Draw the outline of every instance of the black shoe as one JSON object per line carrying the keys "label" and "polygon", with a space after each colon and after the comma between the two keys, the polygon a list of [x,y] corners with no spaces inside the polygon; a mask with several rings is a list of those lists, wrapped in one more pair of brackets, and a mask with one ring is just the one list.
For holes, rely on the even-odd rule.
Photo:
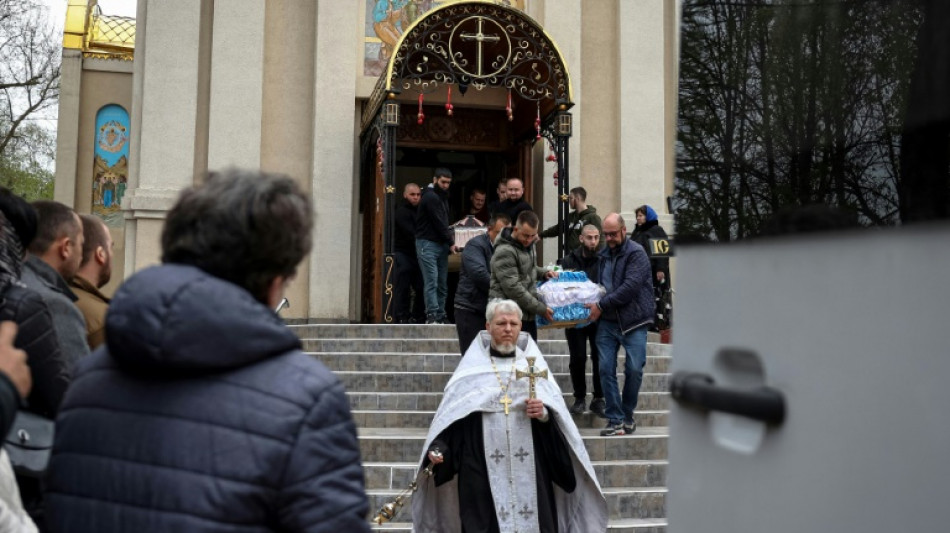
{"label": "black shoe", "polygon": [[624,422],[623,425],[623,429],[625,434],[631,434],[635,432],[637,427],[636,424],[635,420],[631,420],[630,422]]}
{"label": "black shoe", "polygon": [[605,398],[597,398],[595,397],[590,404],[589,408],[590,412],[601,418],[606,418],[605,411]]}
{"label": "black shoe", "polygon": [[603,429],[600,433],[601,436],[621,436],[625,435],[625,430],[623,424],[617,424],[615,425],[608,423],[605,429]]}
{"label": "black shoe", "polygon": [[574,402],[570,409],[570,413],[577,415],[583,414],[585,410],[585,400],[581,398],[577,398]]}

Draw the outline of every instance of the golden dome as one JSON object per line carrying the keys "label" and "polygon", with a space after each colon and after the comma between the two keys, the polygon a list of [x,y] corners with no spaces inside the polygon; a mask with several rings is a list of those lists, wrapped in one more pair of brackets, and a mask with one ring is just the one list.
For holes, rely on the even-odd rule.
{"label": "golden dome", "polygon": [[81,50],[86,57],[129,60],[133,60],[136,28],[134,17],[104,15],[95,0],[68,0],[63,43],[64,48]]}

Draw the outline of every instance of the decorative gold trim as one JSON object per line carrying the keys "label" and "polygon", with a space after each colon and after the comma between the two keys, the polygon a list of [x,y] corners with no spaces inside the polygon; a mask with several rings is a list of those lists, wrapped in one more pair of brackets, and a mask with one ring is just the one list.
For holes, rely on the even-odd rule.
{"label": "decorative gold trim", "polygon": [[395,193],[395,187],[391,185],[386,187],[385,191],[387,194],[391,194]]}
{"label": "decorative gold trim", "polygon": [[569,198],[569,195],[567,194],[563,194],[559,197],[562,202],[568,202]]}
{"label": "decorative gold trim", "polygon": [[132,60],[134,55],[136,28],[136,20],[131,17],[104,15],[99,7],[94,1],[90,7],[90,0],[69,0],[66,13],[63,34],[63,48],[81,50],[84,58]]}
{"label": "decorative gold trim", "polygon": [[386,306],[383,315],[384,322],[393,323],[393,318],[390,313],[390,309],[392,304],[393,288],[391,281],[391,276],[394,265],[394,257],[390,255],[385,257],[384,260],[388,264],[388,268],[386,272],[386,277],[384,281],[385,293],[387,297]]}
{"label": "decorative gold trim", "polygon": [[365,131],[372,119],[378,112],[381,104],[386,94],[392,94],[401,92],[401,88],[393,88],[393,75],[396,59],[401,56],[400,52],[408,38],[419,25],[433,17],[440,17],[443,11],[457,7],[463,4],[469,4],[474,7],[481,6],[488,6],[510,12],[540,34],[540,39],[550,45],[563,72],[564,81],[566,88],[567,102],[562,102],[566,109],[573,105],[573,91],[570,70],[560,49],[549,33],[544,30],[543,26],[526,13],[516,7],[508,6],[493,0],[461,0],[448,2],[426,13],[426,15],[417,19],[404,30],[400,36],[387,63],[385,71],[381,74],[364,110],[361,129]]}
{"label": "decorative gold trim", "polygon": [[89,18],[87,17],[88,5],[88,0],[69,0],[67,6],[64,21],[63,47],[69,49],[83,50]]}

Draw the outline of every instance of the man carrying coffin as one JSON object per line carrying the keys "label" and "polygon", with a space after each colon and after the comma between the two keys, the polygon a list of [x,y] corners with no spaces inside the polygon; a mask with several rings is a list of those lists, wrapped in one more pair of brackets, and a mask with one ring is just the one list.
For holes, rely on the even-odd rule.
{"label": "man carrying coffin", "polygon": [[565,532],[603,532],[607,526],[607,508],[584,444],[536,343],[521,330],[521,310],[514,301],[496,299],[488,303],[486,329],[475,338],[447,385],[423,448],[422,467],[433,465],[431,477],[421,471],[417,479],[418,491],[412,496],[413,526],[416,533]]}

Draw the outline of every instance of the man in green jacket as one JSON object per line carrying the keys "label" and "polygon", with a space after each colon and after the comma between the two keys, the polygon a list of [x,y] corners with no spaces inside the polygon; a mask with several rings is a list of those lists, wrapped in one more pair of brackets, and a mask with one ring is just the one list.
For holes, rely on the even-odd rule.
{"label": "man in green jacket", "polygon": [[505,228],[496,240],[494,253],[491,262],[491,279],[489,293],[489,299],[501,298],[514,300],[524,313],[522,330],[528,333],[537,341],[536,315],[545,316],[549,321],[553,320],[553,310],[541,300],[536,288],[536,281],[558,277],[556,273],[537,266],[533,246],[538,237],[537,230],[539,223],[538,216],[532,211],[525,211],[517,216],[514,228]]}
{"label": "man in green jacket", "polygon": [[582,187],[576,187],[570,190],[569,197],[570,206],[573,210],[560,225],[556,224],[539,233],[541,238],[553,238],[563,233],[565,237],[565,243],[564,256],[575,250],[581,245],[580,236],[585,225],[594,225],[598,230],[602,230],[602,222],[595,207],[586,205],[587,191]]}

